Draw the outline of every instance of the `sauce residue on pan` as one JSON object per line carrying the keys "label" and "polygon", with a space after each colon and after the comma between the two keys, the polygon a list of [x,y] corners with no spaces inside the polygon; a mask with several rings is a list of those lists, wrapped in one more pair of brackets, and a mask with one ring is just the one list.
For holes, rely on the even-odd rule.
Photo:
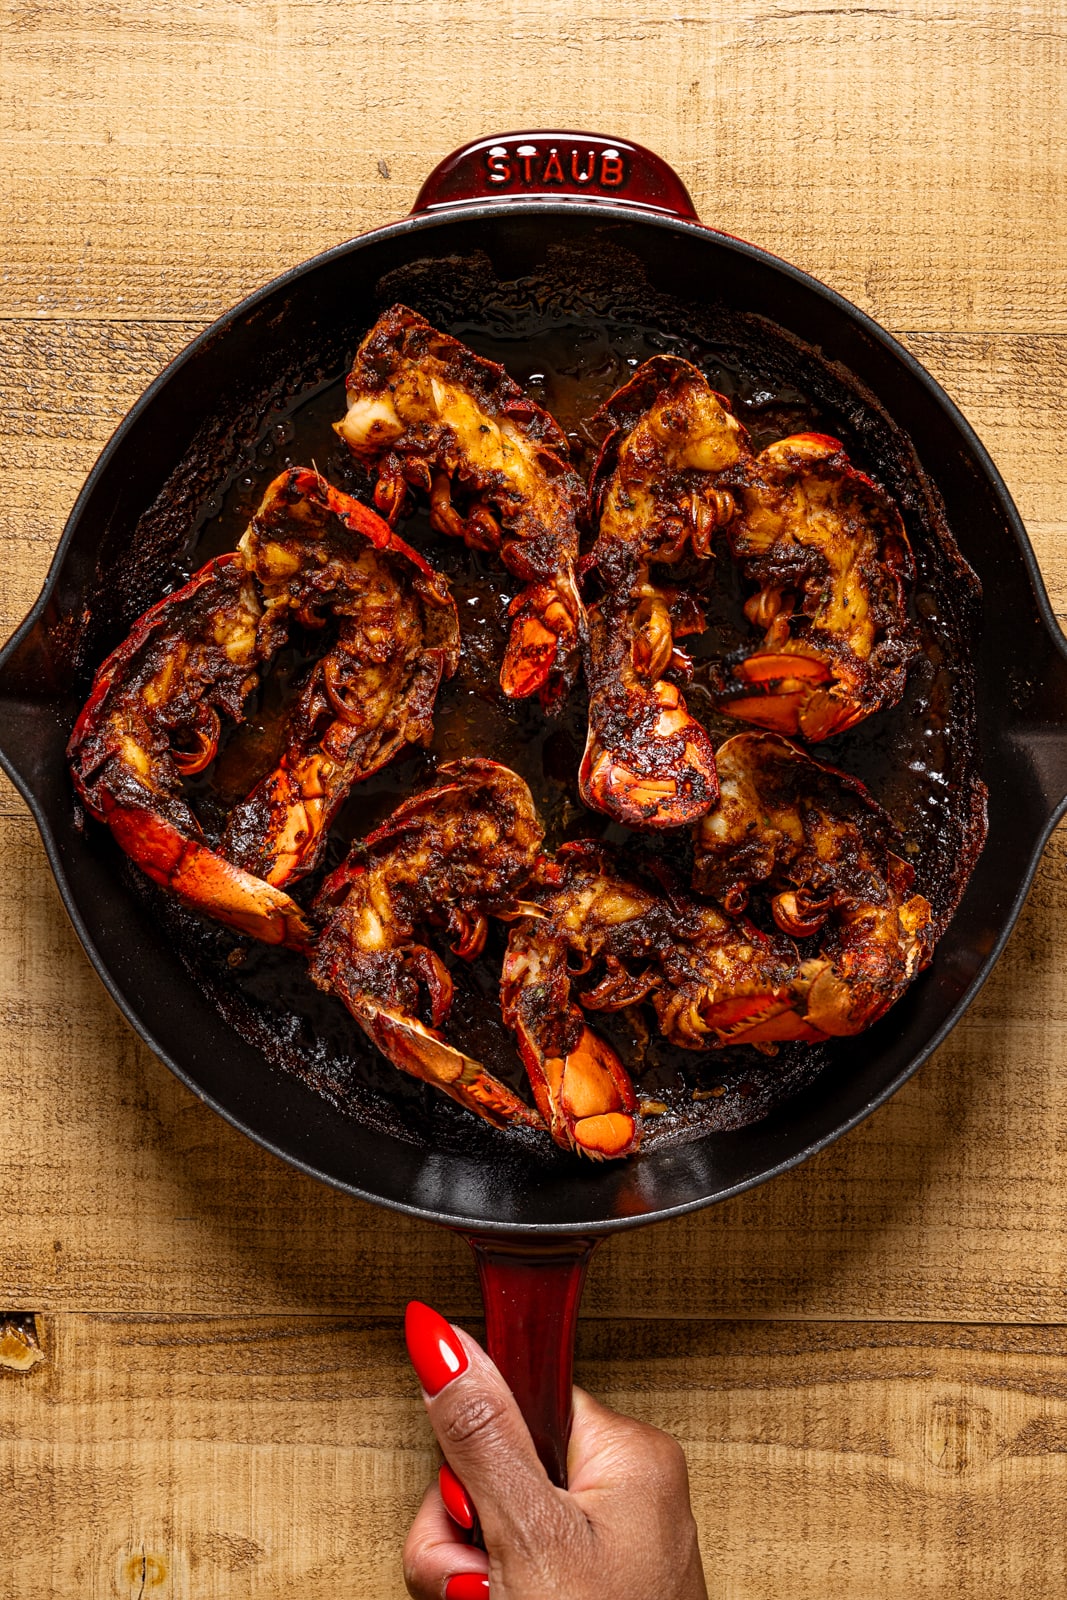
{"label": "sauce residue on pan", "polygon": [[[894,816],[925,893],[943,926],[961,889],[959,860],[980,845],[973,763],[973,710],[964,652],[963,565],[932,501],[913,487],[906,440],[839,375],[784,335],[738,317],[704,328],[651,294],[645,315],[547,279],[486,286],[482,278],[445,305],[415,268],[407,281],[385,287],[384,300],[403,298],[482,355],[499,361],[567,431],[576,465],[587,475],[601,438],[593,414],[649,355],[670,350],[695,362],[730,400],[758,448],[791,432],[813,430],[840,436],[856,462],[900,498],[919,569],[913,607],[924,650],[900,704],[819,747],[820,756],[858,775]],[[324,872],[402,799],[432,782],[437,763],[465,755],[489,756],[514,768],[529,782],[553,847],[568,838],[598,836],[640,851],[667,853],[686,877],[687,838],[636,836],[583,809],[577,794],[577,773],[585,736],[585,698],[576,692],[560,716],[548,720],[535,702],[508,703],[496,682],[515,580],[495,561],[433,531],[422,508],[400,530],[451,580],[464,634],[460,668],[439,695],[431,747],[411,750],[354,790],[335,827],[324,867],[295,891],[306,902]],[[299,956],[253,944],[201,921],[160,896],[181,956],[230,1021],[273,1065],[298,1074],[341,1108],[410,1139],[466,1150],[502,1137],[381,1059],[339,1002],[316,991]],[[771,1058],[750,1049],[685,1052],[659,1039],[648,1007],[596,1018],[633,1073],[645,1112],[646,1146],[707,1128],[743,1127],[812,1080],[839,1046],[787,1045]],[[263,419],[256,444],[231,463],[201,510],[183,562],[186,573],[237,543],[269,480],[289,464],[315,465],[336,485],[367,498],[370,484],[331,429],[344,410],[343,372],[299,390]],[[277,759],[286,704],[306,662],[299,639],[279,659],[210,770],[188,788],[208,836],[218,836],[226,811]],[[448,955],[457,995],[445,1032],[524,1094],[523,1071],[499,1012],[497,990],[506,929],[497,924],[480,959],[469,965]],[[727,653],[747,635],[735,571],[721,555],[706,593],[709,627],[696,643],[697,675],[687,701],[719,740],[738,728],[713,712],[700,690],[701,660]],[[545,1139],[545,1159],[560,1158]]]}

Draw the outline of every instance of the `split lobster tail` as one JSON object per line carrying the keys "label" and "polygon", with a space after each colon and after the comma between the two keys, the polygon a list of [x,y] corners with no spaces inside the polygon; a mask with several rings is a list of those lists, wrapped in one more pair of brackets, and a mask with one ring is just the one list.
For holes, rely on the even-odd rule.
{"label": "split lobster tail", "polygon": [[331,617],[336,620],[336,642],[314,664],[289,715],[284,749],[278,765],[231,811],[222,843],[223,854],[273,884],[281,885],[311,870],[320,859],[327,832],[353,786],[386,766],[408,744],[427,744],[432,735],[434,706],[441,682],[454,673],[459,657],[459,622],[447,582],[379,516],[308,469],[292,469],[272,483],[238,548],[265,601],[264,631],[283,638],[294,621],[317,630]]}
{"label": "split lobster tail", "polygon": [[244,935],[302,950],[309,946],[313,933],[300,908],[288,895],[212,850],[182,794],[182,777],[205,768],[215,756],[223,716],[238,720],[265,657],[261,628],[263,609],[259,592],[238,555],[230,553],[208,563],[188,583],[147,611],[101,666],[69,740],[67,755],[76,790],[92,816],[106,824],[125,853],[152,881],[176,895],[186,906]]}
{"label": "split lobster tail", "polygon": [[692,823],[714,803],[717,792],[713,746],[707,733],[687,707],[682,690],[693,670],[677,640],[704,627],[700,606],[686,593],[664,585],[652,569],[708,562],[715,532],[735,511],[729,487],[747,451],[746,433],[698,369],[679,358],[663,356],[648,361],[599,413],[611,428],[592,476],[591,501],[598,524],[597,539],[586,565],[598,574],[605,596],[590,612],[586,672],[590,690],[589,731],[579,784],[584,803],[628,826],[645,829],[674,828]]}
{"label": "split lobster tail", "polygon": [[744,606],[749,621],[763,632],[762,642],[731,668],[731,680],[720,683],[716,701],[722,713],[770,731],[815,742],[850,729],[869,715],[899,700],[919,644],[907,614],[907,589],[914,569],[900,512],[888,495],[852,466],[839,441],[821,434],[803,434],[777,441],[752,460],[738,494],[741,509],[726,529],[729,544],[746,580],[755,587]]}
{"label": "split lobster tail", "polygon": [[[315,471],[292,467],[271,484],[237,551],[212,560],[184,586],[148,611],[100,668],[67,748],[74,782],[92,815],[107,824],[125,852],[151,878],[196,911],[252,937],[305,950],[313,937],[305,916],[280,886],[316,863],[329,825],[353,784],[390,761],[406,742],[428,740],[437,688],[458,660],[459,633],[454,604],[444,581],[372,511],[331,487]],[[231,813],[217,849],[210,845],[181,791],[183,779],[207,769],[217,752],[224,719],[238,722],[264,668],[284,645],[294,622],[319,628],[329,615],[337,618],[337,642],[315,664],[289,718],[282,762]]]}
{"label": "split lobster tail", "polygon": [[355,457],[377,473],[376,503],[392,523],[403,513],[412,491],[428,496],[431,523],[439,532],[464,540],[470,548],[498,553],[503,564],[523,585],[511,609],[511,634],[501,674],[503,692],[516,700],[537,694],[549,710],[563,702],[577,678],[586,624],[574,574],[578,555],[578,518],[584,508],[583,486],[568,459],[568,440],[551,416],[528,398],[500,364],[482,358],[402,304],[385,311],[359,346],[347,383],[347,412],[335,429]]}
{"label": "split lobster tail", "polygon": [[441,766],[438,784],[402,804],[383,825],[354,848],[351,858],[326,879],[314,908],[324,927],[311,961],[311,975],[320,988],[338,995],[367,1035],[397,1068],[435,1087],[494,1126],[543,1127],[540,1116],[482,1064],[445,1039],[440,1030],[451,1010],[453,986],[447,966],[431,947],[415,942],[416,929],[441,929],[452,938],[454,953],[470,960],[484,943],[486,917],[515,910],[514,896],[531,875],[543,834],[527,785],[509,769],[488,760],[466,760]]}
{"label": "split lobster tail", "polygon": [[587,741],[579,773],[579,790],[584,804],[631,828],[654,830],[687,826],[713,806],[718,793],[714,748],[708,733],[689,711],[678,685],[662,675],[671,667],[680,676],[688,663],[675,646],[667,602],[661,594],[651,593],[628,604],[606,599],[588,610],[590,637],[587,670],[590,691]]}
{"label": "split lobster tail", "polygon": [[914,871],[897,852],[900,847],[890,818],[856,779],[812,758],[783,738],[772,734],[739,734],[721,746],[718,755],[722,789],[719,807],[695,827],[695,886],[740,911],[754,894],[765,897],[776,925],[793,938],[814,941],[815,948],[801,956],[789,984],[790,1010],[796,1031],[779,1035],[814,1040],[857,1034],[883,1015],[931,959],[934,936],[932,908],[923,896],[913,893]]}

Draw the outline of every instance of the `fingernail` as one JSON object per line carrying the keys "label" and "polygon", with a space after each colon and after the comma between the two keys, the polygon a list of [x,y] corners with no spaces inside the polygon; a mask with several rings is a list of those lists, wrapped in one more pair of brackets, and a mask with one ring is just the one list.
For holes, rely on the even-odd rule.
{"label": "fingernail", "polygon": [[486,1600],[490,1592],[488,1578],[482,1574],[470,1573],[456,1574],[448,1580],[445,1590],[445,1600]]}
{"label": "fingernail", "polygon": [[439,1488],[444,1505],[449,1515],[462,1529],[469,1531],[473,1529],[475,1518],[473,1505],[462,1483],[446,1463],[441,1466],[439,1473]]}
{"label": "fingernail", "polygon": [[405,1320],[405,1336],[409,1356],[422,1386],[429,1396],[433,1397],[468,1367],[468,1358],[451,1325],[432,1308],[418,1301],[412,1301],[407,1306]]}

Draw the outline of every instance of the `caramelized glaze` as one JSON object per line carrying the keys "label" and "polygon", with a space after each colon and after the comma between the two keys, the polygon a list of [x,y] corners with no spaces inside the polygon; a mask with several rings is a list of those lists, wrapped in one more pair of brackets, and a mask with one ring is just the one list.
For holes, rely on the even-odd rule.
{"label": "caramelized glaze", "polygon": [[[564,429],[577,470],[587,476],[601,440],[593,415],[647,357],[669,351],[695,363],[733,406],[757,449],[790,432],[829,432],[842,439],[856,465],[900,497],[918,574],[911,610],[921,650],[900,703],[820,746],[820,756],[858,776],[894,818],[940,931],[950,917],[982,838],[982,795],[974,773],[974,708],[964,649],[974,585],[925,485],[912,483],[909,444],[868,401],[815,355],[756,319],[698,328],[684,310],[649,292],[645,317],[603,295],[549,279],[487,286],[477,272],[449,306],[416,267],[383,288],[383,304],[401,296],[481,355],[499,362]],[[463,630],[459,670],[440,692],[431,746],[411,749],[356,788],[333,828],[322,871],[336,867],[350,841],[377,826],[399,801],[431,783],[438,764],[473,755],[511,766],[530,786],[546,829],[546,848],[574,838],[598,837],[626,851],[655,852],[687,881],[691,858],[686,830],[652,839],[635,835],[582,807],[577,784],[588,709],[581,686],[554,719],[533,702],[505,700],[498,682],[509,604],[519,586],[498,561],[433,531],[425,506],[403,521],[398,531],[450,579]],[[241,940],[164,902],[159,909],[170,924],[180,956],[238,1031],[257,1044],[273,1067],[296,1072],[340,1107],[405,1137],[447,1148],[482,1148],[471,1118],[397,1072],[367,1045],[337,1000],[316,991],[301,960]],[[650,1010],[639,1006],[598,1018],[598,1025],[633,1073],[646,1111],[646,1143],[753,1122],[820,1072],[836,1045],[786,1045],[772,1058],[747,1047],[693,1055],[658,1037]],[[264,418],[255,446],[230,462],[203,506],[185,554],[186,572],[237,543],[266,483],[286,464],[313,462],[336,486],[369,499],[371,483],[332,430],[345,408],[344,369],[304,390]],[[224,743],[213,770],[188,783],[186,795],[210,837],[219,835],[227,808],[278,760],[284,707],[308,661],[298,637],[280,656],[242,727]],[[483,955],[469,966],[442,951],[456,985],[447,1034],[520,1094],[529,1095],[512,1039],[499,1014],[499,980],[507,929],[493,926]],[[692,645],[698,671],[686,699],[718,744],[737,728],[714,711],[706,688],[711,664],[750,638],[736,569],[720,554],[708,600],[709,627]],[[298,895],[306,904],[322,880],[314,873]],[[524,1131],[490,1132],[492,1139],[532,1137]]]}

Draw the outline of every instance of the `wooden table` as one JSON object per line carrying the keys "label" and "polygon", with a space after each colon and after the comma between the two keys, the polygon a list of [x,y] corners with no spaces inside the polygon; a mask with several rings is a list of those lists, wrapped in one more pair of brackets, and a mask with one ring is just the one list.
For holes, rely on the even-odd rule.
{"label": "wooden table", "polygon": [[[34,600],[80,481],[124,409],[190,336],[245,292],[327,244],[403,213],[433,163],[465,139],[526,124],[590,128],[645,141],[678,166],[705,218],[794,260],[853,299],[906,341],[962,405],[1004,471],[1030,528],[1058,612],[1067,609],[1067,523],[1062,442],[1067,380],[1067,6],[1060,0],[1013,7],[993,0],[904,0],[888,9],[835,0],[659,5],[396,0],[343,8],[323,0],[149,0],[8,0],[0,138],[4,151],[0,627],[5,634]],[[403,1302],[415,1294],[476,1326],[476,1284],[462,1243],[315,1186],[241,1138],[168,1075],[113,1010],[65,920],[32,822],[9,786],[0,794],[0,1176],[0,1310],[30,1314],[0,1338],[0,1599],[400,1597],[399,1545],[435,1456],[399,1338]],[[1054,837],[1022,921],[992,981],[945,1047],[884,1110],[806,1167],[714,1211],[611,1243],[594,1264],[580,1339],[580,1379],[610,1402],[673,1431],[686,1444],[712,1594],[743,1600],[888,1600],[895,1596],[1059,1600],[1067,1593],[1067,927],[1067,834]]]}

